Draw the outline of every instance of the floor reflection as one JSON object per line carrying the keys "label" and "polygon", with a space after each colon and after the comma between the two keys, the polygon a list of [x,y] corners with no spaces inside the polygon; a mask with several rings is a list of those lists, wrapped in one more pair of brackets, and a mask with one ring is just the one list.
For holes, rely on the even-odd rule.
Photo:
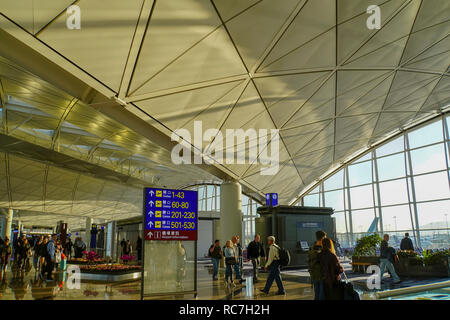
{"label": "floor reflection", "polygon": [[[17,275],[8,270],[4,276],[0,274],[0,299],[5,300],[136,300],[140,299],[141,284],[140,280],[119,283],[81,282],[79,289],[69,288],[66,272],[60,271],[54,273],[54,281],[42,280],[34,270],[27,273]],[[276,295],[276,285],[273,286],[270,295],[259,294],[259,289],[264,287],[266,274],[261,274],[259,283],[253,283],[252,279],[245,271],[246,284],[233,287],[226,286],[224,280],[224,271],[219,272],[219,281],[212,281],[212,267],[208,264],[198,264],[198,281],[197,296],[190,294],[177,293],[169,295],[153,297],[148,299],[163,299],[190,300],[195,299],[218,300],[259,300],[312,299],[313,292],[310,285],[297,282],[295,277],[283,278],[287,296]]]}

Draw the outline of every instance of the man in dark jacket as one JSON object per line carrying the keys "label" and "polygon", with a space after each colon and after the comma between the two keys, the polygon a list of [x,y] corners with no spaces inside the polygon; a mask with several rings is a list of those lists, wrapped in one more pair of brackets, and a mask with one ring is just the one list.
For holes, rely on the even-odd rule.
{"label": "man in dark jacket", "polygon": [[401,250],[407,250],[414,251],[414,248],[412,240],[409,237],[409,233],[405,233],[405,237],[401,240],[400,247]]}
{"label": "man in dark jacket", "polygon": [[247,255],[250,260],[251,260],[253,267],[253,281],[256,283],[258,280],[257,274],[257,270],[260,264],[260,262],[259,258],[261,257],[265,257],[265,255],[263,247],[260,241],[260,235],[256,233],[254,240],[249,243],[247,250]]}
{"label": "man in dark jacket", "polygon": [[393,265],[395,252],[395,248],[389,247],[388,243],[389,239],[389,235],[385,234],[384,236],[384,240],[382,242],[380,246],[380,283],[382,280],[383,276],[386,269],[387,268],[390,273],[391,274],[394,281],[394,283],[400,283],[401,281],[398,275],[396,274],[395,269]]}
{"label": "man in dark jacket", "polygon": [[325,300],[324,287],[320,261],[319,256],[322,251],[322,241],[326,238],[326,234],[323,230],[316,231],[316,242],[312,248],[308,252],[308,271],[310,274],[311,281],[313,285],[314,289],[315,300]]}
{"label": "man in dark jacket", "polygon": [[214,244],[209,248],[209,256],[211,257],[213,265],[213,281],[214,281],[218,280],[217,276],[218,274],[220,261],[222,257],[222,250],[220,246],[220,242],[219,240],[215,240]]}

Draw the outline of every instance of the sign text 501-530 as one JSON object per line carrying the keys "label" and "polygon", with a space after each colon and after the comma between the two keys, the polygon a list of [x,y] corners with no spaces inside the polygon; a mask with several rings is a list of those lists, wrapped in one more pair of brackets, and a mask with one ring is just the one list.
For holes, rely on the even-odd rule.
{"label": "sign text 501-530", "polygon": [[197,208],[197,192],[189,190],[159,189],[161,188],[145,188],[145,204],[144,208],[145,220],[145,236],[146,240],[196,240],[197,236],[197,219],[198,215]]}

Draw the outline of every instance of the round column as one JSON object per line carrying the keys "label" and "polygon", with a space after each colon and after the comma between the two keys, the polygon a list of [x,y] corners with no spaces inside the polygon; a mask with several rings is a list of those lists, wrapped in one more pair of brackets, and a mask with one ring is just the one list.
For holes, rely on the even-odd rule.
{"label": "round column", "polygon": [[87,217],[86,220],[85,234],[84,241],[86,245],[86,250],[89,251],[90,251],[91,230],[92,225],[93,223],[93,219],[89,217]]}
{"label": "round column", "polygon": [[13,214],[14,212],[12,208],[9,208],[8,211],[7,220],[6,218],[5,233],[5,237],[8,237],[12,242],[11,238],[12,226],[13,218]]}
{"label": "round column", "polygon": [[237,235],[242,239],[242,229],[243,221],[241,193],[242,193],[241,185],[233,181],[225,182],[221,185],[220,198],[220,238],[222,246],[224,246],[227,240],[231,240],[232,236]]}

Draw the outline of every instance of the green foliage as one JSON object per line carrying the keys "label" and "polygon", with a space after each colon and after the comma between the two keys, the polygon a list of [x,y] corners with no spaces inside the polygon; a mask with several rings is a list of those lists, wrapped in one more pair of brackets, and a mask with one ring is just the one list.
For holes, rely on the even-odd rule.
{"label": "green foliage", "polygon": [[358,239],[353,253],[354,256],[375,256],[376,254],[376,248],[380,245],[382,240],[380,236],[377,234],[372,234]]}
{"label": "green foliage", "polygon": [[447,258],[450,254],[449,250],[445,250],[447,251],[440,251],[432,253],[425,251],[423,253],[423,261],[425,265],[425,266],[429,266],[433,265],[440,264],[445,260],[447,259]]}
{"label": "green foliage", "polygon": [[398,257],[400,258],[417,257],[418,255],[418,253],[413,251],[405,250],[399,250],[397,253]]}

